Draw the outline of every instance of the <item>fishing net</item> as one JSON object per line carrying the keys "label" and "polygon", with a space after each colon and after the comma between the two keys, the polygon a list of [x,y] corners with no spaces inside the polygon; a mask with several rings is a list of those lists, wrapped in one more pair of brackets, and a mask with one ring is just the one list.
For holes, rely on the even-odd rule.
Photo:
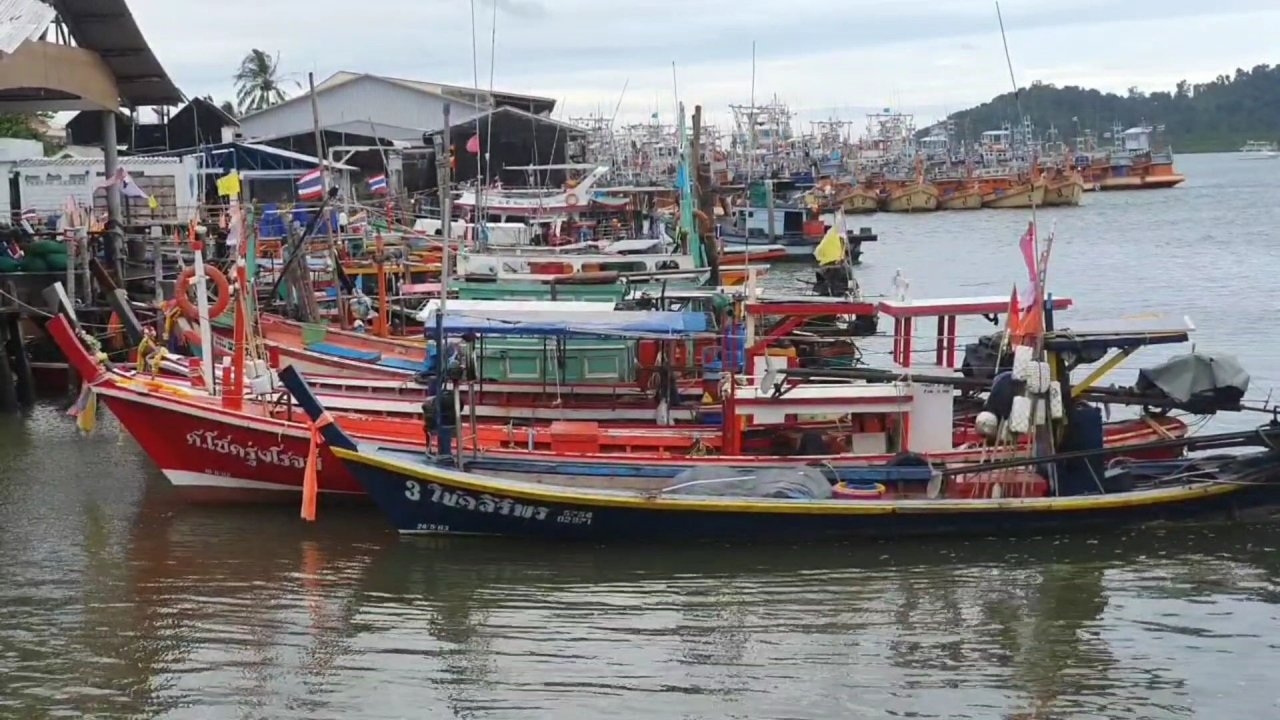
{"label": "fishing net", "polygon": [[666,492],[672,494],[729,497],[787,498],[800,499],[827,499],[832,497],[831,485],[819,469],[805,467],[771,468],[738,468],[719,466],[700,466],[687,469],[676,476]]}

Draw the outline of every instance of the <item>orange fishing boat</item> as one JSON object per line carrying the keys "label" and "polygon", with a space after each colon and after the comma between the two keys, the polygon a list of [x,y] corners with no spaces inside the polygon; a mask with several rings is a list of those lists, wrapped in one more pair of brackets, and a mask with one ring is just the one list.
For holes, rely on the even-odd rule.
{"label": "orange fishing boat", "polygon": [[1043,205],[1046,185],[1043,179],[1034,179],[1013,175],[1000,175],[1002,176],[985,177],[980,180],[983,195],[982,200],[983,207],[992,208],[1029,208]]}
{"label": "orange fishing boat", "polygon": [[908,181],[890,180],[885,183],[884,209],[889,212],[930,212],[938,209],[939,199],[939,190],[925,178],[923,157],[917,156],[915,163],[915,177]]}
{"label": "orange fishing boat", "polygon": [[1044,206],[1079,206],[1085,189],[1085,182],[1083,176],[1079,171],[1071,169],[1056,169],[1045,178]]}
{"label": "orange fishing boat", "polygon": [[939,208],[946,210],[961,210],[980,209],[983,205],[983,190],[975,181],[955,178],[956,179],[935,179],[934,184],[939,193]]}
{"label": "orange fishing boat", "polygon": [[1138,126],[1120,133],[1117,126],[1115,132],[1121,145],[1109,153],[1101,156],[1094,156],[1089,164],[1082,169],[1086,185],[1098,190],[1166,189],[1185,183],[1186,177],[1175,170],[1172,149],[1156,149],[1153,145],[1152,137],[1162,127]]}
{"label": "orange fishing boat", "polygon": [[874,190],[860,185],[855,185],[847,190],[840,196],[838,201],[841,208],[846,214],[863,214],[876,212],[880,205],[880,194]]}
{"label": "orange fishing boat", "polygon": [[928,182],[918,179],[913,181],[899,182],[890,181],[886,183],[886,194],[883,205],[883,209],[888,212],[930,212],[938,209],[939,197],[939,190]]}

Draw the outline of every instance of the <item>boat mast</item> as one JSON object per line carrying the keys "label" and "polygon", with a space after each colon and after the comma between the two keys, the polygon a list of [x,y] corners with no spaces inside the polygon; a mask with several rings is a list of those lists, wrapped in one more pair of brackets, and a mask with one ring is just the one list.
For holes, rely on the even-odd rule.
{"label": "boat mast", "polygon": [[752,41],[750,97],[748,115],[749,130],[748,141],[747,174],[746,183],[749,188],[754,168],[754,157],[756,145],[756,119],[755,96],[756,72],[756,41]]}

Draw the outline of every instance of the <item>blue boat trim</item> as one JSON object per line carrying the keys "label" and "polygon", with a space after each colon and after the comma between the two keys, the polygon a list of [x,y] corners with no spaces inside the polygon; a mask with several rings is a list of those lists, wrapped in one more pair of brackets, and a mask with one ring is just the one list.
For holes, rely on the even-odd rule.
{"label": "blue boat trim", "polygon": [[382,354],[377,351],[369,351],[350,348],[324,342],[305,344],[305,350],[344,359],[370,363],[378,363],[382,358]]}

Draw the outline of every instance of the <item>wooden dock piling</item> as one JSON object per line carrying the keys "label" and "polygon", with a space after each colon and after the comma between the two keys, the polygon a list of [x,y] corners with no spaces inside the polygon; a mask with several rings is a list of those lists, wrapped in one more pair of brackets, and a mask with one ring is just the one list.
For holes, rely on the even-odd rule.
{"label": "wooden dock piling", "polygon": [[30,407],[35,403],[36,395],[35,381],[31,363],[21,332],[20,317],[15,314],[6,318],[7,340],[5,349],[11,361],[11,369],[15,385],[15,394],[17,402],[20,407]]}
{"label": "wooden dock piling", "polygon": [[12,372],[7,350],[9,330],[9,324],[6,316],[5,321],[0,322],[0,412],[13,412],[19,408],[14,376]]}

